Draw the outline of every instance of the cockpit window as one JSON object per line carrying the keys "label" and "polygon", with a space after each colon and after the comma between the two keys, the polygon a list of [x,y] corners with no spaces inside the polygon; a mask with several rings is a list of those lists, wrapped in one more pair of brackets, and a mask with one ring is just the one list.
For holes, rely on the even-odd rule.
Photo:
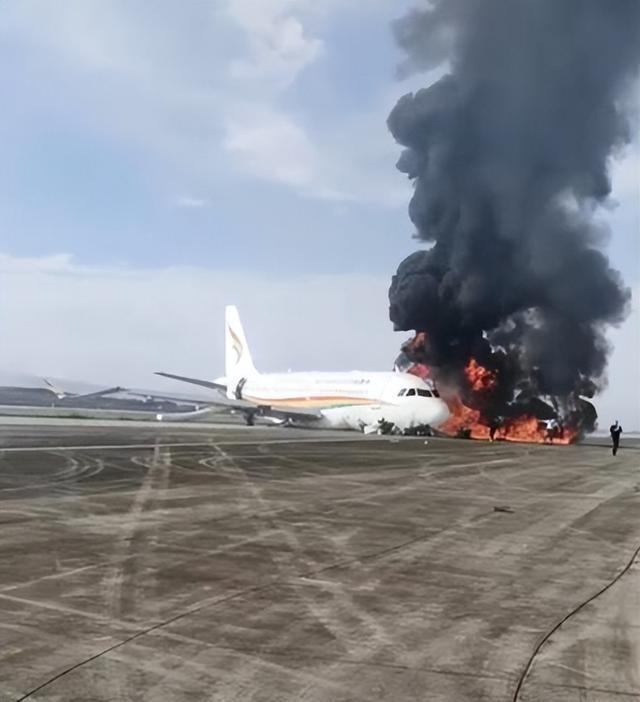
{"label": "cockpit window", "polygon": [[408,391],[404,388],[399,391],[398,396],[403,396]]}
{"label": "cockpit window", "polygon": [[440,396],[439,392],[435,389],[432,392],[434,397],[439,398]]}
{"label": "cockpit window", "polygon": [[416,394],[416,392],[414,388],[410,388],[412,389],[408,389],[406,393],[406,396],[415,396]]}
{"label": "cockpit window", "polygon": [[419,388],[417,391],[417,394],[422,397],[432,397],[432,393],[428,390]]}

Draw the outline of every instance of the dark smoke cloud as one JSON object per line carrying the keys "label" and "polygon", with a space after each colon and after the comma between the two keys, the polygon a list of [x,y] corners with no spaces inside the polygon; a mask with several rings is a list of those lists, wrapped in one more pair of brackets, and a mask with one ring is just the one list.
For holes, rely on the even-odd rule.
{"label": "dark smoke cloud", "polygon": [[603,232],[594,222],[594,213],[610,194],[609,159],[631,139],[630,125],[622,105],[640,65],[640,0],[437,0],[395,22],[396,39],[407,55],[400,72],[431,69],[448,59],[450,72],[428,88],[402,97],[389,116],[388,126],[395,139],[405,148],[397,167],[414,181],[415,191],[408,210],[419,240],[433,244],[430,249],[416,252],[401,263],[390,287],[390,316],[397,330],[425,330],[429,337],[423,354],[442,376],[462,381],[462,369],[472,355],[501,374],[500,403],[509,402],[519,389],[562,397],[577,393],[590,395],[603,384],[608,349],[604,334],[605,325],[623,321],[631,295],[602,252]]}

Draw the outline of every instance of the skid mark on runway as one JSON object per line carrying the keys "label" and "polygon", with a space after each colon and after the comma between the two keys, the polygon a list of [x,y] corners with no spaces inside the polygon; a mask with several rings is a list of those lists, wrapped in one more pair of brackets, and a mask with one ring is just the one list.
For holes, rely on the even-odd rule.
{"label": "skid mark on runway", "polygon": [[[339,582],[311,586],[300,577],[299,571],[291,557],[303,557],[305,569],[316,570],[324,566],[311,556],[298,537],[295,529],[274,515],[269,520],[284,539],[289,553],[276,553],[273,558],[280,578],[284,577],[294,585],[297,598],[313,619],[325,628],[329,635],[339,642],[343,650],[354,656],[369,654],[375,650],[391,645],[392,641],[388,631],[377,619],[356,603],[347,586]],[[243,470],[238,460],[216,446],[219,455],[200,461],[204,465],[237,476],[246,492],[244,508],[252,511],[268,509],[270,502],[264,497],[261,487]],[[353,559],[353,554],[346,549],[347,541],[331,540],[331,551],[336,559]],[[237,676],[245,683],[256,676],[256,670],[250,667],[237,670]],[[275,637],[271,644],[284,645],[290,635],[285,629]],[[310,521],[314,538],[320,543],[328,541],[325,535]],[[327,602],[321,605],[321,600],[329,598]],[[278,456],[278,463],[283,458]]]}
{"label": "skid mark on runway", "polygon": [[[241,589],[224,596],[217,596],[203,600],[195,606],[176,614],[170,618],[141,629],[122,640],[69,666],[69,667],[46,680],[20,697],[16,702],[22,702],[63,677],[133,642],[142,637],[157,633],[166,627],[192,616],[208,608],[216,607],[272,588],[283,582],[283,578],[272,578],[265,582]],[[422,541],[431,539],[432,534],[425,534],[394,545],[342,561],[332,563],[297,575],[301,579],[307,578],[350,567],[386,557],[417,545]],[[458,674],[477,678],[483,676],[472,671]],[[241,679],[240,687],[248,685],[245,674]],[[255,673],[255,666],[248,671],[252,680]],[[384,663],[374,663],[377,667],[384,666]],[[237,676],[243,671],[233,672]],[[443,531],[451,531],[452,527]],[[280,639],[276,638],[275,643]]]}
{"label": "skid mark on runway", "polygon": [[137,627],[132,623],[110,617],[108,614],[100,614],[78,609],[70,606],[60,604],[55,602],[36,600],[11,594],[4,593],[0,593],[0,599],[38,609],[42,609],[66,615],[72,615],[91,620],[106,625],[115,623],[117,626],[126,630],[135,631]]}
{"label": "skid mark on runway", "polygon": [[[505,672],[471,671],[463,671],[441,667],[419,665],[415,666],[382,660],[376,660],[358,659],[314,652],[303,651],[298,648],[286,649],[276,649],[268,647],[234,646],[227,646],[163,629],[156,629],[148,636],[161,638],[172,642],[198,646],[224,654],[246,656],[257,662],[262,662],[268,666],[272,665],[279,672],[289,672],[295,676],[298,671],[290,669],[281,664],[273,663],[269,660],[261,657],[279,658],[286,657],[298,662],[322,662],[328,664],[348,665],[378,668],[385,668],[401,671],[408,671],[412,670],[432,673],[440,675],[490,679],[509,681],[514,681],[514,675]],[[304,677],[308,679],[316,677],[303,672]]]}
{"label": "skid mark on runway", "polygon": [[[345,655],[364,660],[373,656],[401,655],[407,658],[412,657],[403,642],[391,629],[377,616],[373,615],[354,598],[359,594],[353,585],[335,580],[319,579],[308,575],[324,572],[335,571],[356,562],[364,569],[371,571],[374,565],[367,565],[367,561],[413,549],[418,553],[423,552],[425,542],[446,538],[477,523],[478,516],[476,507],[471,507],[468,519],[463,519],[443,530],[434,530],[377,552],[370,558],[366,555],[357,556],[348,548],[349,538],[332,540],[326,533],[323,522],[307,519],[305,524],[319,544],[331,541],[331,551],[337,559],[343,559],[326,567],[306,555],[306,561],[312,567],[308,574],[294,575],[290,580],[295,589],[299,601],[316,622],[322,625]],[[389,497],[391,491],[395,495],[414,489],[411,484],[380,492],[377,484],[368,484],[355,481],[358,491],[343,501],[369,504],[372,494]],[[298,554],[304,550],[294,531],[286,525],[279,523],[291,553]],[[286,645],[288,634],[285,630],[274,638],[272,645],[279,646]],[[414,482],[423,482],[423,478],[414,469],[412,477]],[[278,572],[285,575],[292,569],[278,564]],[[240,459],[227,457],[234,465],[234,470],[241,470],[238,465]],[[237,671],[243,682],[252,671]],[[254,493],[264,507],[262,495],[254,492],[259,489],[251,482]],[[481,516],[491,516],[487,509]],[[282,457],[273,456],[280,464]],[[216,461],[215,465],[222,466],[222,462]],[[501,462],[508,459],[497,459]]]}
{"label": "skid mark on runway", "polygon": [[[207,701],[229,702],[235,699],[253,699],[253,693],[259,692],[260,688],[251,686],[244,681],[239,685],[236,671],[238,667],[253,669],[257,676],[265,674],[294,681],[301,685],[309,685],[335,694],[344,693],[344,686],[326,677],[293,668],[283,663],[266,659],[261,651],[240,650],[206,643],[198,639],[169,634],[165,636],[163,631],[160,636],[175,643],[196,644],[199,650],[194,656],[187,658],[169,653],[164,653],[159,661],[149,660],[147,651],[133,650],[130,654],[119,649],[108,656],[122,663],[129,669],[143,669],[157,677],[158,682],[145,689],[146,698],[151,700],[158,699],[176,682],[183,684],[182,690],[188,690],[195,679],[199,680],[199,690],[203,681],[207,681]],[[351,699],[368,702],[370,698],[352,694]]]}
{"label": "skid mark on runway", "polygon": [[207,442],[186,442],[155,444],[151,441],[146,443],[114,444],[76,445],[46,446],[8,447],[0,448],[0,455],[4,453],[26,453],[37,452],[46,454],[51,453],[73,451],[73,452],[92,451],[123,450],[132,450],[143,449],[152,450],[156,447],[163,448],[192,447],[198,447],[207,448],[210,444]]}
{"label": "skid mark on runway", "polygon": [[[113,559],[107,561],[103,561],[84,566],[61,571],[11,585],[0,588],[0,593],[9,592],[15,590],[20,589],[48,581],[67,578],[78,574],[102,568],[106,565],[113,565]],[[131,554],[123,560],[134,557]]]}
{"label": "skid mark on runway", "polygon": [[[78,639],[75,650],[69,648],[62,680],[56,684],[44,655],[38,673],[42,698],[64,694],[98,680],[109,658],[111,679],[95,693],[101,699],[161,696],[168,687],[178,699],[186,699],[190,677],[194,679],[194,699],[247,700],[263,691],[273,699],[335,699],[349,697],[351,681],[370,675],[384,679],[384,671],[411,671],[406,680],[416,680],[421,670],[454,677],[498,679],[498,670],[515,683],[503,662],[510,642],[528,651],[541,630],[519,628],[511,635],[503,633],[510,593],[544,618],[545,606],[535,592],[559,581],[566,585],[551,592],[567,593],[570,573],[560,565],[546,579],[542,554],[523,574],[521,553],[500,563],[499,557],[522,542],[548,541],[566,515],[561,501],[547,501],[546,485],[554,485],[552,470],[536,466],[543,478],[522,479],[515,451],[511,456],[513,478],[517,486],[538,486],[536,497],[485,480],[464,463],[476,456],[471,466],[505,458],[504,449],[495,454],[465,446],[453,456],[418,447],[404,453],[392,445],[361,443],[348,454],[330,443],[263,447],[254,442],[214,448],[183,448],[172,462],[171,488],[165,501],[152,490],[138,513],[129,556],[140,563],[121,564],[120,607],[125,618],[127,602],[136,606],[138,628],[129,623],[116,640]],[[58,514],[73,515],[55,528],[121,536],[120,514],[130,515],[150,466],[148,447],[136,452],[141,470],[125,452],[109,454],[135,479],[138,489],[81,502],[92,495],[84,484],[77,498],[60,498]],[[182,564],[180,549],[201,563],[201,576],[208,586],[209,571],[227,571],[238,588],[221,596],[219,588],[203,593],[200,581],[174,581],[176,566]],[[594,519],[566,530],[563,538],[587,549],[587,561],[573,563],[580,573],[602,572],[586,534]],[[525,519],[495,515],[489,503],[491,493],[508,495],[529,511]],[[436,668],[462,636],[475,653],[461,656],[451,671]],[[104,607],[101,620],[92,612],[77,611],[77,616],[94,620],[82,623],[82,631],[100,631],[113,621]],[[65,592],[59,600],[95,609],[95,578],[77,580],[90,587],[86,601]],[[136,660],[149,665],[143,679],[158,687],[141,691]],[[380,598],[400,597],[411,592],[407,606],[390,607]],[[569,494],[563,493],[574,515],[580,484]],[[603,483],[593,472],[587,488],[595,492]],[[501,463],[484,468],[489,475],[502,475]],[[478,597],[483,608],[463,602],[465,594]],[[437,618],[451,615],[460,625],[442,625]],[[572,478],[579,473],[574,460],[564,464]],[[217,559],[217,554],[238,548],[237,557]],[[473,615],[486,626],[462,626]],[[145,554],[164,542],[152,562]],[[110,475],[101,477],[99,486],[113,486]],[[209,528],[220,533],[213,541],[204,534]],[[93,522],[77,519],[83,507]],[[163,590],[153,587],[154,567]],[[602,553],[605,542],[595,540],[593,548]],[[407,490],[411,485],[422,493],[413,498]],[[622,538],[620,526],[606,534]],[[562,561],[557,548],[551,555],[554,563]],[[461,600],[455,613],[446,603]],[[201,458],[211,458],[209,466],[196,464]],[[531,525],[536,513],[544,527]],[[220,547],[202,550],[195,547],[216,544]],[[354,665],[353,677],[343,666]],[[174,571],[165,579],[165,566]],[[120,692],[113,683],[120,676]],[[337,685],[326,689],[327,679]]]}
{"label": "skid mark on runway", "polygon": [[[140,524],[145,512],[152,511],[156,502],[164,497],[168,487],[171,467],[171,454],[170,449],[158,447],[154,448],[151,460],[144,460],[134,457],[131,461],[145,470],[141,483],[134,497],[128,513],[122,515],[113,552],[111,564],[102,580],[101,586],[104,592],[109,615],[117,620],[136,610],[136,605],[140,595],[139,588],[142,583],[146,587],[151,587],[154,581],[148,582],[147,578],[153,578],[154,570],[143,579],[140,575],[144,569],[145,553],[153,550],[157,542],[156,528],[149,529],[146,523],[141,531]],[[133,699],[136,690],[130,684],[128,676],[123,679],[119,674],[118,668],[114,668],[108,677],[112,695],[115,691],[117,699]]]}
{"label": "skid mark on runway", "polygon": [[[632,553],[630,558],[613,578],[588,598],[575,606],[563,617],[539,640],[527,662],[518,680],[513,696],[513,702],[518,702],[521,698],[521,694],[530,676],[534,670],[538,658],[542,656],[545,647],[552,646],[554,642],[552,638],[557,632],[561,632],[563,627],[573,619],[581,614],[585,607],[596,602],[609,591],[617,586],[627,574],[632,573],[640,555],[640,545]],[[630,670],[631,675],[635,678],[634,683],[640,686],[640,670]],[[637,600],[637,590],[634,594]],[[637,661],[637,657],[630,659]],[[590,688],[584,686],[585,691]],[[638,642],[635,646],[638,651]],[[580,671],[583,676],[584,672]]]}
{"label": "skid mark on runway", "polygon": [[103,468],[102,460],[83,457],[81,459],[73,456],[63,455],[59,457],[64,461],[65,465],[51,473],[46,480],[39,482],[29,482],[29,476],[18,476],[13,479],[21,484],[0,488],[3,499],[21,499],[15,497],[15,493],[25,492],[29,494],[47,487],[52,490],[69,485],[73,486],[82,479],[86,479],[96,476]]}

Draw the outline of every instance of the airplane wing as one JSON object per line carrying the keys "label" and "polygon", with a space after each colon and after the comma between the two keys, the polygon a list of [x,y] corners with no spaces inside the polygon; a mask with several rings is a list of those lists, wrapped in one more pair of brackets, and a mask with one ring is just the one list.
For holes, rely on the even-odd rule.
{"label": "airplane wing", "polygon": [[[279,407],[275,408],[269,405],[257,405],[253,403],[242,400],[230,400],[225,397],[221,397],[216,399],[208,401],[196,400],[195,398],[189,403],[205,407],[225,411],[275,419],[282,421],[312,422],[322,419],[321,413],[315,410],[308,410],[296,408]],[[180,402],[185,403],[184,396]],[[163,399],[171,399],[165,395]],[[150,397],[155,398],[159,396],[154,395]]]}
{"label": "airplane wing", "polygon": [[229,399],[224,397],[210,402],[208,406],[216,406],[236,412],[286,421],[289,420],[303,422],[316,421],[322,419],[323,415],[317,410],[310,409],[292,408],[284,406],[273,407],[267,404],[261,405],[243,400]]}
{"label": "airplane wing", "polygon": [[43,378],[43,382],[47,385],[49,390],[55,394],[60,400],[69,399],[80,399],[96,397],[100,397],[126,391],[126,388],[118,386],[88,393],[76,393],[67,391],[56,385],[47,378]]}
{"label": "airplane wing", "polygon": [[204,416],[212,411],[211,406],[206,408],[188,412],[162,413],[158,413],[156,416],[157,421],[164,422],[183,422]]}
{"label": "airplane wing", "polygon": [[[167,400],[184,404],[186,403],[231,412],[238,412],[243,414],[276,419],[281,421],[314,422],[323,418],[319,411],[296,408],[289,408],[285,406],[272,407],[271,405],[259,405],[243,400],[229,399],[222,395],[206,401],[201,398],[175,397],[151,393],[128,393],[155,400]],[[200,381],[196,379],[185,379],[181,376],[177,376],[163,373],[156,374],[184,381],[207,387],[214,387],[219,390],[223,385],[207,381]]]}
{"label": "airplane wing", "polygon": [[194,418],[204,416],[209,413],[242,413],[249,417],[260,417],[273,420],[277,423],[283,423],[289,421],[303,423],[316,421],[322,419],[321,415],[312,411],[296,410],[289,410],[281,408],[261,407],[249,403],[231,402],[227,403],[205,403],[205,407],[189,412],[157,413],[157,421],[184,421]]}
{"label": "airplane wing", "polygon": [[226,392],[227,388],[225,384],[199,379],[191,378],[163,372],[155,372],[155,374],[161,376],[204,387],[220,391],[221,392]]}
{"label": "airplane wing", "polygon": [[73,399],[99,397],[126,391],[126,388],[116,386],[114,387],[98,391],[88,393],[76,394],[69,394],[68,396],[72,397]]}
{"label": "airplane wing", "polygon": [[[193,403],[202,406],[206,404],[211,407],[220,407],[233,412],[241,412],[248,416],[260,416],[285,421],[312,422],[322,419],[322,415],[319,411],[296,408],[279,407],[275,408],[269,405],[259,405],[242,400],[229,399],[222,393],[226,393],[227,385],[217,382],[187,377],[156,371],[156,375],[216,390],[222,395],[210,401],[193,400]],[[186,401],[183,396],[182,402]]]}
{"label": "airplane wing", "polygon": [[323,419],[322,414],[316,410],[307,410],[296,408],[262,406],[250,405],[254,410],[257,409],[257,415],[265,417],[269,417],[283,421],[310,422],[314,422]]}
{"label": "airplane wing", "polygon": [[181,395],[183,396],[175,396],[162,394],[151,392],[143,392],[127,390],[126,394],[129,396],[142,399],[148,401],[168,401],[177,404],[207,406],[211,404],[209,400]]}

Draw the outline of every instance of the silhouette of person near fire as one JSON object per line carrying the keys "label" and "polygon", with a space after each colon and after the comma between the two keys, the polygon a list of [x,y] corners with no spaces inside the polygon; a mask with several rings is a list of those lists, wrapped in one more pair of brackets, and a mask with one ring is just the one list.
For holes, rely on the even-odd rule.
{"label": "silhouette of person near fire", "polygon": [[554,439],[558,438],[562,438],[563,430],[560,424],[556,418],[553,418],[546,421],[545,443],[553,443]]}
{"label": "silhouette of person near fire", "polygon": [[620,436],[623,430],[617,419],[614,424],[610,428],[610,433],[612,440],[612,454],[616,457],[618,450],[619,446]]}

